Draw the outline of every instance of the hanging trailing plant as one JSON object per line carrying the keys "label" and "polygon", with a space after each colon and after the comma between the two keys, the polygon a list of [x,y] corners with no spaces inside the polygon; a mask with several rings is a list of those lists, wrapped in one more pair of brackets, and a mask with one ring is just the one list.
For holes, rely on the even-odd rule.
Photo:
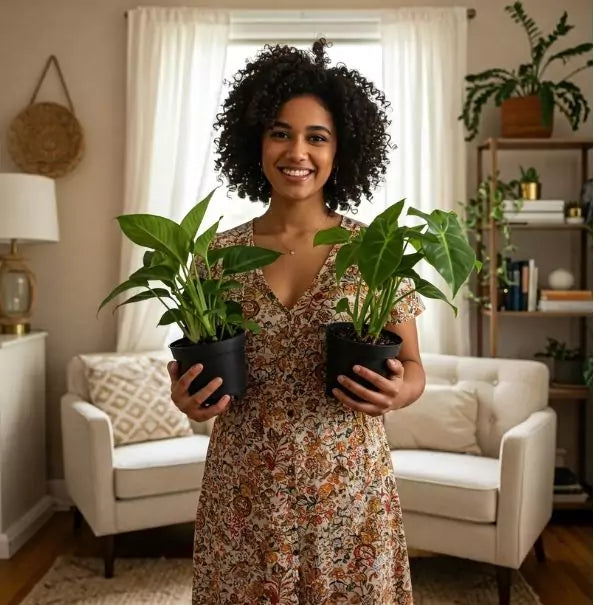
{"label": "hanging trailing plant", "polygon": [[484,239],[483,227],[488,227],[492,218],[501,243],[496,260],[496,273],[499,288],[504,288],[511,285],[508,275],[508,261],[511,255],[517,248],[512,241],[512,231],[511,226],[504,213],[504,200],[510,200],[514,202],[514,210],[520,210],[524,201],[518,197],[518,181],[514,180],[506,182],[496,178],[491,204],[489,210],[489,200],[491,196],[490,185],[490,177],[478,184],[476,194],[465,202],[458,202],[464,210],[461,220],[468,233],[475,239],[477,258],[483,262],[483,270],[477,274],[474,291],[468,286],[468,297],[483,308],[489,309],[491,305],[488,293],[492,259],[489,255]]}

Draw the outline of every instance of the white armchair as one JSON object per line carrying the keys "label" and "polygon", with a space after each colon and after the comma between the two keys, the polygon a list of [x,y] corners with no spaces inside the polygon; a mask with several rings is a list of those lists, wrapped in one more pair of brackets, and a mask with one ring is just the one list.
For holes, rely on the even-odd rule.
{"label": "white armchair", "polygon": [[[111,422],[107,414],[91,404],[83,364],[79,357],[70,359],[67,370],[67,392],[61,399],[61,414],[64,469],[67,488],[75,507],[75,514],[83,516],[96,536],[104,538],[105,577],[112,577],[114,569],[115,535],[119,533],[160,526],[189,522],[194,519],[199,495],[212,423],[192,423],[194,435],[115,447]],[[162,356],[166,360],[170,355],[162,352],[150,352],[151,357]]]}
{"label": "white armchair", "polygon": [[[429,384],[463,385],[476,390],[478,401],[477,440],[482,456],[425,450],[391,450],[403,512],[408,547],[489,563],[496,565],[500,604],[507,605],[510,598],[511,570],[519,568],[533,545],[539,560],[545,559],[541,535],[552,515],[556,433],[556,415],[548,405],[548,370],[544,364],[535,361],[451,356],[424,354],[423,360]],[[398,411],[385,416],[386,425],[398,421]]]}

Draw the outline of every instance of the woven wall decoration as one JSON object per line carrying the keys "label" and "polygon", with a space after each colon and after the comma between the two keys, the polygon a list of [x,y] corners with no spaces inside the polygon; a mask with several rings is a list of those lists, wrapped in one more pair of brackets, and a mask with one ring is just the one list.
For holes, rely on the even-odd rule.
{"label": "woven wall decoration", "polygon": [[[51,54],[46,64],[28,106],[14,118],[9,127],[8,136],[8,150],[13,160],[24,172],[43,175],[53,178],[61,177],[73,170],[82,158],[84,149],[84,139],[82,129],[74,114],[74,107],[61,70],[57,58]],[[35,102],[39,90],[52,63],[55,65],[70,108],[52,102]]]}

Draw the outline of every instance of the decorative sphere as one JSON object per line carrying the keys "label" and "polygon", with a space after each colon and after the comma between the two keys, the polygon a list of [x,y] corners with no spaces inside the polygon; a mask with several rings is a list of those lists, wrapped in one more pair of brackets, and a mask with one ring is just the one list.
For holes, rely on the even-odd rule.
{"label": "decorative sphere", "polygon": [[562,290],[570,289],[574,285],[575,279],[571,272],[563,268],[559,268],[551,272],[548,277],[548,283],[551,289]]}

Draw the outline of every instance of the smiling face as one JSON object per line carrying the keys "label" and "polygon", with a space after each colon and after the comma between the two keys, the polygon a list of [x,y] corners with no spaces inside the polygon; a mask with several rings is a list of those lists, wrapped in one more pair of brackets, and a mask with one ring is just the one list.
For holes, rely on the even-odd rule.
{"label": "smiling face", "polygon": [[262,169],[271,186],[273,199],[278,198],[289,201],[305,201],[310,200],[323,201],[323,186],[331,175],[336,149],[336,133],[332,116],[316,96],[310,95],[302,95],[291,99],[282,106],[272,126],[264,132],[262,144]]}

